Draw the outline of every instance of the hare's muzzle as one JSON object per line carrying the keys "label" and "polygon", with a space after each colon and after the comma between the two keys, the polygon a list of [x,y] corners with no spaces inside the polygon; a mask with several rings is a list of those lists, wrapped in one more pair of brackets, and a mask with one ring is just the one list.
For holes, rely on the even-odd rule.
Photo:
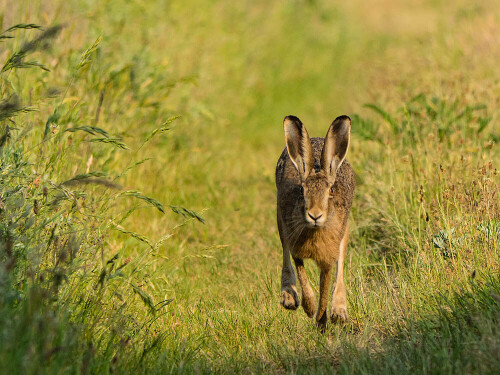
{"label": "hare's muzzle", "polygon": [[326,219],[326,214],[321,211],[321,210],[317,208],[312,208],[314,209],[307,210],[305,219],[308,224],[309,227],[323,227],[325,223]]}

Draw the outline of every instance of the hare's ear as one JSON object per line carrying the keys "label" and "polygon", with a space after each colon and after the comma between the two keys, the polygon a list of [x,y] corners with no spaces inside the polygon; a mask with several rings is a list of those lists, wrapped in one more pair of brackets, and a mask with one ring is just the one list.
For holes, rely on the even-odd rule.
{"label": "hare's ear", "polygon": [[307,130],[299,119],[294,116],[286,116],[283,125],[284,126],[285,138],[287,148],[289,156],[299,173],[302,179],[306,179],[309,174],[313,165],[313,159],[311,143]]}
{"label": "hare's ear", "polygon": [[351,121],[349,117],[344,115],[336,118],[331,125],[326,135],[321,158],[321,168],[326,172],[329,177],[335,178],[336,172],[341,165],[345,158],[348,150],[350,139],[350,133]]}

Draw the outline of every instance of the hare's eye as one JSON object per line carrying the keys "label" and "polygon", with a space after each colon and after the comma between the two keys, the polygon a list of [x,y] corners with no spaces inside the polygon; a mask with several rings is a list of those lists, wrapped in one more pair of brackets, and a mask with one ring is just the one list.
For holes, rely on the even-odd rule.
{"label": "hare's eye", "polygon": [[303,186],[299,186],[299,190],[302,195],[304,192],[304,190]]}
{"label": "hare's eye", "polygon": [[334,191],[334,187],[332,185],[329,192],[330,192],[330,195],[333,195]]}

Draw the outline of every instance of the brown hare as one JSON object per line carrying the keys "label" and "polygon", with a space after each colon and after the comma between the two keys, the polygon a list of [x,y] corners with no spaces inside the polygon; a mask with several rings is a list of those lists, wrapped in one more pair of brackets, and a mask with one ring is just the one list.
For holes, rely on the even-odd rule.
{"label": "brown hare", "polygon": [[[302,306],[309,317],[314,315],[319,327],[324,329],[328,320],[327,315],[328,296],[333,266],[335,262],[337,266],[335,287],[332,296],[332,307],[330,315],[332,321],[347,321],[347,310],[346,291],[343,277],[343,267],[349,235],[348,218],[353,199],[355,184],[354,174],[350,165],[345,159],[349,147],[351,122],[349,116],[341,116],[335,119],[329,128],[325,138],[310,138],[306,129],[300,120],[294,116],[287,116],[284,120],[284,127],[286,146],[277,163],[276,172],[277,200],[277,223],[283,250],[283,263],[281,281],[281,304],[287,309],[295,310],[299,304],[295,275],[289,255],[293,257],[302,291]],[[319,302],[315,313],[315,298],[305,272],[304,261],[308,258],[314,259],[320,270],[320,281]]]}

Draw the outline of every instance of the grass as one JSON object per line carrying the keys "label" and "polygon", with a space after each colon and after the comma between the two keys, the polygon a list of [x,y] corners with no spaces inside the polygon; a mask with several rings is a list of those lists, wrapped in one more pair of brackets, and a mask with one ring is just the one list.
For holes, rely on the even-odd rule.
{"label": "grass", "polygon": [[[0,365],[9,373],[434,373],[498,373],[500,302],[499,255],[500,228],[498,126],[498,4],[492,3],[381,2],[368,8],[358,0],[340,6],[320,1],[237,4],[227,1],[210,3],[194,0],[172,3],[135,1],[2,1],[0,9],[0,31],[22,23],[18,29],[4,32],[0,41],[1,201],[0,224]],[[302,311],[286,312],[279,304],[281,252],[275,221],[274,165],[284,146],[281,121],[288,113],[301,117],[312,136],[323,136],[333,118],[344,113],[353,117],[352,142],[348,157],[359,181],[351,217],[351,237],[346,264],[346,282],[351,323],[320,333]],[[319,278],[313,265],[305,264],[315,291]]]}

